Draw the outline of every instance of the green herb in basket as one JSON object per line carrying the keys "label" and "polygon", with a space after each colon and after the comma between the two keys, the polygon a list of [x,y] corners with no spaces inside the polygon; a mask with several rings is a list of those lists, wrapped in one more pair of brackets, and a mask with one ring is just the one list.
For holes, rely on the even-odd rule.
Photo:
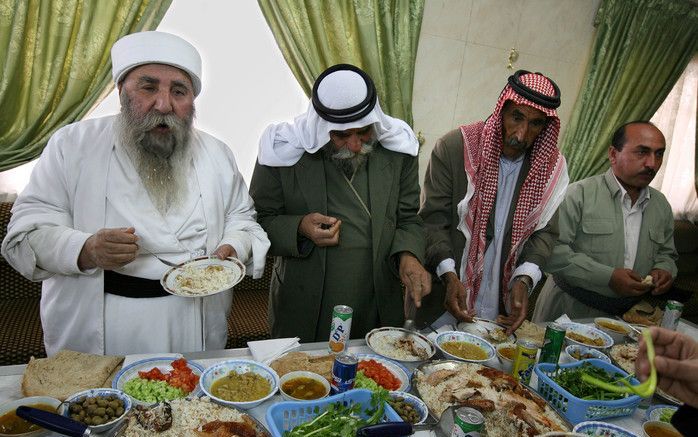
{"label": "green herb in basket", "polygon": [[[321,437],[354,437],[358,429],[364,426],[372,425],[378,423],[384,415],[384,407],[388,397],[388,392],[384,390],[385,391],[373,393],[371,399],[371,408],[364,412],[370,417],[364,420],[360,416],[362,405],[356,402],[350,406],[345,406],[338,402],[330,405],[326,411],[316,417],[311,421],[293,428],[292,430],[284,433],[284,437],[308,437],[312,436]],[[319,407],[316,407],[315,413],[319,413]]]}
{"label": "green herb in basket", "polygon": [[576,397],[585,400],[615,400],[627,397],[627,394],[614,392],[614,391],[599,387],[586,381],[584,377],[592,377],[596,380],[605,382],[610,385],[617,380],[616,376],[611,374],[604,369],[594,366],[590,363],[584,362],[578,367],[562,369],[557,376],[551,377],[555,382]]}
{"label": "green herb in basket", "polygon": [[583,380],[587,383],[611,392],[622,394],[636,394],[644,398],[651,397],[655,392],[657,384],[657,374],[654,362],[655,354],[652,338],[649,330],[646,327],[641,333],[646,344],[648,360],[650,364],[650,375],[648,379],[639,385],[631,385],[629,381],[625,378],[620,379],[610,382],[597,378],[592,375],[587,375],[583,376]]}

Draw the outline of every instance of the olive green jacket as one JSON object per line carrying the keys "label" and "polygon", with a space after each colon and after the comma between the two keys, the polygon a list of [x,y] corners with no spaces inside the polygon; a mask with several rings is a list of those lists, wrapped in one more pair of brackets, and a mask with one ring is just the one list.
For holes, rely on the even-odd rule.
{"label": "olive green jacket", "polygon": [[[606,173],[581,180],[569,186],[564,200],[559,209],[559,221],[560,235],[545,271],[560,277],[570,285],[611,297],[619,297],[608,285],[614,268],[624,268],[625,249],[623,215],[619,199],[622,194],[610,168]],[[661,269],[670,272],[674,278],[677,273],[676,260],[678,256],[674,245],[673,230],[674,221],[671,208],[663,194],[648,186],[650,197],[643,213],[636,257],[633,270],[644,278],[652,269]]]}
{"label": "olive green jacket", "polygon": [[[316,247],[307,239],[304,244],[311,244],[309,252],[299,250],[298,226],[305,215],[314,212],[327,214],[327,197],[323,156],[320,152],[313,154],[305,153],[297,163],[290,167],[272,167],[256,164],[250,187],[250,193],[255,203],[259,222],[268,235],[271,242],[270,254],[275,256],[270,296],[270,323],[273,337],[299,336],[302,341],[314,341],[323,295],[326,248]],[[373,266],[373,282],[381,323],[390,326],[401,326],[404,318],[402,289],[394,256],[403,251],[412,252],[423,264],[425,245],[422,222],[417,213],[419,203],[418,158],[377,146],[368,158],[368,173],[370,201]]]}

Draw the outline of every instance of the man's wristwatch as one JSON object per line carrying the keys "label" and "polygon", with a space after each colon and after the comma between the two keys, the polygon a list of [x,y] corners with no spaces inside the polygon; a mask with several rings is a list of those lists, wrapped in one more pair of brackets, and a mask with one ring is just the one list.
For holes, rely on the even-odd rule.
{"label": "man's wristwatch", "polygon": [[527,293],[530,295],[532,291],[533,287],[533,282],[531,278],[527,275],[519,275],[514,278],[514,281],[519,281],[525,284],[525,285],[527,289]]}

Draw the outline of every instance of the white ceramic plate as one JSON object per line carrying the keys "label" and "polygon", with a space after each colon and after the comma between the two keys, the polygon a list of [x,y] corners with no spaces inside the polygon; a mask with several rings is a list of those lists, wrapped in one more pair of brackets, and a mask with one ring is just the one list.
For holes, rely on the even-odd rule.
{"label": "white ceramic plate", "polygon": [[[112,381],[112,388],[124,391],[124,385],[130,380],[134,378],[138,378],[138,372],[141,371],[147,372],[156,367],[162,372],[166,373],[173,370],[172,363],[178,357],[156,357],[137,361],[121,369],[116,375]],[[204,367],[193,361],[187,360],[187,364],[194,374],[200,377],[204,371]],[[194,398],[201,395],[201,390],[198,383],[192,392],[187,395],[187,398]],[[151,403],[142,401],[130,396],[134,404],[143,406],[154,405]]]}
{"label": "white ceramic plate", "polygon": [[482,338],[493,344],[504,343],[516,343],[517,338],[515,334],[510,335],[508,338],[502,341],[496,341],[488,334],[497,328],[506,331],[506,327],[495,322],[486,319],[474,318],[474,322],[461,322],[457,324],[457,330],[460,331],[470,333]]}
{"label": "white ceramic plate", "polygon": [[[421,334],[400,328],[391,327],[375,328],[366,334],[365,340],[368,346],[377,354],[390,359],[403,362],[421,362],[430,359],[436,352],[436,348],[431,341]],[[417,347],[424,349],[426,352],[426,358],[421,358],[402,349],[396,349],[393,343],[403,337],[411,339]],[[401,353],[405,355],[398,355]]]}
{"label": "white ceramic plate", "polygon": [[409,391],[411,386],[410,379],[411,372],[404,366],[396,362],[378,355],[372,354],[357,354],[358,362],[373,360],[383,365],[396,377],[400,380],[401,384],[399,388],[395,391]]}
{"label": "white ceramic plate", "polygon": [[673,414],[678,410],[678,406],[659,404],[661,405],[654,405],[647,409],[645,416],[645,420],[650,421],[661,421],[661,417],[663,413]]}
{"label": "white ceramic plate", "polygon": [[[161,284],[168,293],[178,296],[187,297],[200,297],[213,295],[229,289],[236,285],[244,278],[246,270],[244,264],[239,260],[235,258],[229,258],[222,260],[216,257],[199,257],[186,262],[172,268],[165,273],[161,280]],[[204,269],[210,266],[221,266],[229,272],[229,281],[222,285],[206,291],[198,292],[190,292],[182,289],[178,277],[182,276],[186,268],[190,267],[198,269]]]}
{"label": "white ceramic plate", "polygon": [[[578,323],[563,323],[562,326],[568,331],[565,338],[568,344],[576,344],[592,348],[601,349],[605,349],[613,346],[614,342],[610,335],[594,327]],[[604,343],[599,346],[584,343],[571,339],[568,335],[571,331],[583,336],[595,339],[601,339]]]}

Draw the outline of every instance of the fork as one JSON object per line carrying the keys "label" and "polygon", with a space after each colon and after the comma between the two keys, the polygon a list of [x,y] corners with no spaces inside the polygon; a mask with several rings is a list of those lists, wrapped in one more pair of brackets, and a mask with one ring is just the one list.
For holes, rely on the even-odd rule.
{"label": "fork", "polygon": [[161,262],[166,265],[172,267],[177,267],[180,265],[159,257],[157,255],[146,248],[141,246],[141,249],[153,256]]}

